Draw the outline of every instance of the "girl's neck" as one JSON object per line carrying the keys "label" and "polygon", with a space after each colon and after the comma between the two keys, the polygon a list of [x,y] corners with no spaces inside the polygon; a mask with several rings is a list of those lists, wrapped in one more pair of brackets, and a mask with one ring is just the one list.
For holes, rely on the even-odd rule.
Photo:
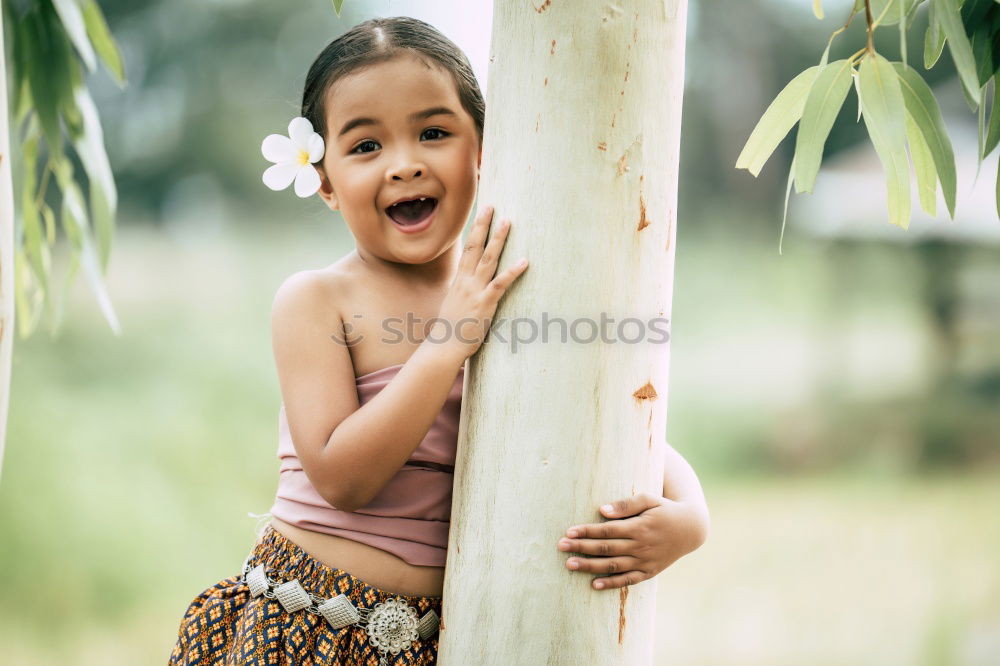
{"label": "girl's neck", "polygon": [[357,246],[354,253],[358,262],[378,277],[393,280],[400,280],[412,288],[438,289],[442,285],[450,285],[457,271],[460,256],[455,243],[443,253],[431,261],[421,264],[412,264],[388,261],[372,254],[363,248]]}

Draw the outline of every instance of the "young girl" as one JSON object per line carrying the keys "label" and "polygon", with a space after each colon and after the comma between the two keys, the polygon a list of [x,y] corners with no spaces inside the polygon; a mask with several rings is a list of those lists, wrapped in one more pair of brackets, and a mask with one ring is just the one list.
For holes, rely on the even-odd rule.
{"label": "young girl", "polygon": [[[199,593],[184,615],[169,664],[435,664],[464,362],[480,347],[501,296],[528,267],[525,261],[497,273],[497,263],[510,227],[505,220],[488,241],[492,208],[479,212],[464,248],[458,243],[478,185],[485,106],[476,79],[464,54],[435,28],[416,19],[401,17],[366,20],[326,46],[309,69],[301,113],[289,126],[289,137],[269,135],[261,149],[274,164],[263,179],[274,190],[294,184],[299,196],[319,195],[331,210],[339,210],[356,241],[356,250],[326,268],[295,273],[279,287],[272,309],[273,347],[283,402],[279,411],[279,481],[270,521],[238,573]],[[613,555],[601,558],[571,558],[566,565],[581,572],[621,574],[598,578],[610,589],[646,580],[701,544],[707,532],[707,512],[698,482],[687,463],[669,447],[664,497],[633,496],[601,511],[618,522],[571,528],[555,547],[576,553]]]}

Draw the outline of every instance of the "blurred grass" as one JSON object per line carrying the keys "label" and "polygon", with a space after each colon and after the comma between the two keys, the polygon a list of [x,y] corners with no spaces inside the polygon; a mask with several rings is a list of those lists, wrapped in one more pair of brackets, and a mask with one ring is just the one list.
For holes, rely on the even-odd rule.
{"label": "blurred grass", "polygon": [[[910,256],[900,250],[862,250],[845,278],[844,265],[817,242],[777,255],[775,249],[729,238],[680,240],[672,324],[670,442],[690,460],[704,482],[713,514],[713,535],[704,548],[661,575],[658,650],[665,664],[977,664],[975,652],[1000,641],[1000,535],[994,509],[1000,505],[1000,473],[994,468],[939,477],[918,474],[915,414],[898,411],[892,426],[829,430],[837,415],[913,394],[921,385],[925,345]],[[180,224],[159,229],[121,225],[108,282],[125,336],[111,336],[82,281],[75,289],[62,336],[16,342],[7,452],[0,489],[0,643],[10,664],[163,664],[186,604],[201,590],[235,571],[253,541],[253,512],[267,512],[275,491],[278,390],[270,349],[269,313],[274,291],[287,274],[328,264],[352,248],[342,228],[325,216],[287,227],[251,223],[215,226],[202,235]],[[984,430],[995,446],[999,430]]]}

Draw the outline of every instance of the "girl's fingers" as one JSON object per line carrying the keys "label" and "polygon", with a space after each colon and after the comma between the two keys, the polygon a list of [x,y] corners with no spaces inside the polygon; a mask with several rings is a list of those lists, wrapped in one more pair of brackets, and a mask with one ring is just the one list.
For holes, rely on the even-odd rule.
{"label": "girl's fingers", "polygon": [[481,258],[494,210],[493,206],[488,206],[479,213],[467,238],[459,266],[459,274],[473,272],[478,265]]}
{"label": "girl's fingers", "polygon": [[503,295],[516,278],[520,276],[528,267],[528,262],[524,259],[522,263],[520,262],[510,267],[489,282],[489,286],[494,294],[497,300]]}
{"label": "girl's fingers", "polygon": [[595,589],[612,589],[626,587],[650,579],[650,575],[640,570],[633,570],[622,574],[598,577],[591,582],[591,586]]}
{"label": "girl's fingers", "polygon": [[509,220],[502,220],[486,246],[481,256],[475,272],[477,278],[484,284],[490,281],[494,276],[497,266],[499,257],[503,249],[510,228],[510,224]]}
{"label": "girl's fingers", "polygon": [[558,544],[559,549],[565,552],[569,552],[608,557],[633,553],[636,549],[636,541],[629,539],[574,539],[562,538]]}
{"label": "girl's fingers", "polygon": [[631,538],[636,534],[642,523],[641,519],[633,518],[610,520],[604,523],[576,525],[567,529],[566,537],[573,539],[598,539]]}
{"label": "girl's fingers", "polygon": [[620,556],[605,558],[590,558],[576,557],[570,558],[565,562],[566,569],[597,574],[620,574],[637,569],[639,562],[637,558],[632,556]]}

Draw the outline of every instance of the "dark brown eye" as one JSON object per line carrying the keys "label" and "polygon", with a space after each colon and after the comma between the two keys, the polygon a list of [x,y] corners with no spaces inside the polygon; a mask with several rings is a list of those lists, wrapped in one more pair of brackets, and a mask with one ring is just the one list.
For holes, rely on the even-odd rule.
{"label": "dark brown eye", "polygon": [[438,128],[429,128],[424,130],[424,134],[429,133],[427,132],[437,133],[441,136],[437,137],[437,139],[443,138],[449,135],[449,133],[442,129]]}
{"label": "dark brown eye", "polygon": [[370,140],[365,140],[358,144],[355,148],[351,150],[351,153],[355,153],[362,154],[373,151],[362,150],[360,152],[359,150],[361,147],[369,144],[378,145],[376,141]]}

